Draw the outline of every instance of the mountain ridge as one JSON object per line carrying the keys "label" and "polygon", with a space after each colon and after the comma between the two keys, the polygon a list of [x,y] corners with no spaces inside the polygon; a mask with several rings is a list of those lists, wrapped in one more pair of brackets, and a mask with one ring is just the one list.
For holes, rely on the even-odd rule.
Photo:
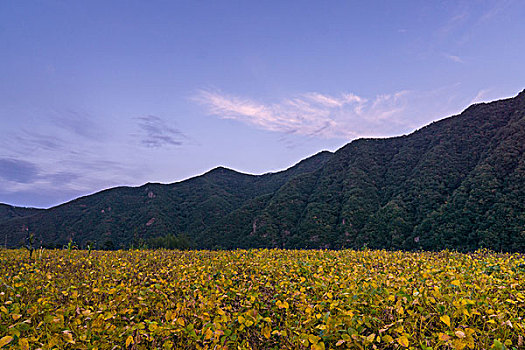
{"label": "mountain ridge", "polygon": [[354,140],[334,152],[322,151],[283,171],[258,175],[245,174],[220,166],[193,178],[169,184],[146,184],[139,187],[120,187],[106,190],[27,216],[3,218],[0,210],[0,235],[9,235],[12,247],[23,237],[19,227],[27,225],[41,237],[41,241],[63,243],[71,238],[82,245],[88,240],[117,242],[116,246],[124,248],[135,242],[169,234],[189,236],[195,248],[241,248],[260,247],[305,248],[444,249],[473,250],[481,247],[509,251],[525,251],[525,191],[525,162],[523,157],[525,134],[525,89],[514,98],[471,105],[460,114],[433,122],[407,135],[385,138],[366,138]]}

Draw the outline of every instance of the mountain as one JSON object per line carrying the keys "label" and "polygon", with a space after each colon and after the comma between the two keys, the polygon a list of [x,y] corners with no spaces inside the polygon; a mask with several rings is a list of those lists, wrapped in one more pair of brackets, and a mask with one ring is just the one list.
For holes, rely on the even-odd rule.
{"label": "mountain", "polygon": [[31,208],[21,207],[17,207],[5,204],[0,203],[0,222],[4,220],[8,220],[14,218],[18,218],[23,217],[30,216],[37,213],[41,211],[42,209]]}
{"label": "mountain", "polygon": [[[118,187],[80,198],[47,210],[35,210],[34,215],[18,216],[0,211],[0,237],[7,237],[8,245],[13,247],[21,245],[26,235],[26,228],[35,233],[36,241],[46,246],[62,246],[71,239],[82,246],[89,242],[97,242],[99,247],[125,247],[155,237],[171,233],[185,233],[191,237],[193,242],[199,242],[205,229],[250,200],[276,192],[290,178],[320,169],[333,154],[325,151],[304,160],[284,171],[257,176],[244,174],[222,167],[216,168],[202,175],[180,182],[166,185],[149,183],[137,188],[129,187]],[[13,212],[22,213],[25,209],[11,207]]]}
{"label": "mountain", "polygon": [[427,250],[450,249],[469,251],[484,247],[499,251],[525,251],[525,90],[514,98],[472,105],[460,114],[433,123],[409,135],[382,139],[357,139],[333,153],[322,152],[284,171],[258,176],[243,174],[224,168],[216,168],[203,175],[170,185],[148,184],[137,188],[123,187],[111,189],[27,216],[0,218],[0,237],[6,236],[11,247],[18,245],[26,235],[20,228],[28,226],[44,244],[63,244],[71,239],[82,245],[90,241],[122,247],[168,234],[185,235],[195,248],[236,248],[259,247],[304,248],[350,248],[423,249]]}

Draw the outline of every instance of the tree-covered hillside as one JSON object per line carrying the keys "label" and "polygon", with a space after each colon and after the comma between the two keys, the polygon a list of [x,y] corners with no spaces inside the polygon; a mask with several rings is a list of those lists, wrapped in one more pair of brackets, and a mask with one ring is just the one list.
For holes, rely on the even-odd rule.
{"label": "tree-covered hillside", "polygon": [[12,219],[13,218],[17,218],[34,215],[34,214],[38,213],[41,209],[32,208],[18,207],[13,206],[0,203],[0,222],[4,220]]}
{"label": "tree-covered hillside", "polygon": [[0,234],[8,236],[10,245],[15,246],[23,239],[22,227],[28,226],[45,243],[64,243],[71,239],[81,244],[88,241],[110,242],[117,247],[127,247],[135,242],[161,236],[185,234],[195,248],[277,247],[286,248],[356,248],[417,249],[437,250],[446,248],[467,251],[483,247],[506,251],[525,251],[525,91],[514,98],[470,106],[461,114],[435,122],[407,136],[382,139],[361,139],[351,142],[334,153],[322,152],[283,172],[258,176],[242,174],[223,168],[217,168],[201,176],[170,185],[147,184],[138,188],[113,188],[30,216],[7,217],[0,222]]}
{"label": "tree-covered hillside", "polygon": [[525,91],[515,98],[471,106],[461,114],[431,124],[407,136],[384,139],[359,139],[338,150],[321,170],[292,179],[266,200],[240,208],[207,232],[207,237],[215,237],[225,247],[344,248],[428,249],[435,250],[448,248],[464,251],[485,247],[496,250],[525,251],[525,160],[523,153],[525,146]]}
{"label": "tree-covered hillside", "polygon": [[185,233],[195,247],[200,247],[199,234],[218,221],[250,200],[276,191],[291,178],[304,173],[308,173],[320,169],[333,154],[325,151],[317,154],[284,171],[257,176],[244,174],[221,167],[216,168],[200,176],[184,181],[167,185],[150,183],[137,188],[129,187],[118,187],[80,198],[47,210],[36,210],[34,215],[16,216],[9,214],[15,209],[21,212],[23,208],[15,208],[0,217],[0,237],[7,236],[8,245],[15,247],[22,244],[27,233],[26,228],[34,233],[38,244],[46,246],[62,246],[71,240],[83,247],[88,242],[95,243],[98,248],[121,248],[140,245],[146,243],[155,237]]}

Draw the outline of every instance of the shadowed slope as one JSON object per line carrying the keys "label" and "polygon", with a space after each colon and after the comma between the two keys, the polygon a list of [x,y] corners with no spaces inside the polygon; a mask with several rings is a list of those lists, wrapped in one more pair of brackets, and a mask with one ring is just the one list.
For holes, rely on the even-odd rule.
{"label": "shadowed slope", "polygon": [[15,247],[23,238],[22,226],[28,225],[42,241],[62,244],[71,238],[79,243],[112,241],[117,247],[127,247],[133,242],[167,234],[186,234],[197,248],[277,247],[292,248],[345,248],[427,249],[434,250],[448,248],[466,251],[484,247],[498,250],[525,251],[525,162],[523,154],[525,146],[525,91],[514,98],[470,106],[461,114],[435,122],[407,136],[382,139],[361,139],[351,142],[334,153],[322,152],[301,162],[285,171],[257,176],[244,174],[222,167],[214,169],[203,175],[170,185],[149,184],[136,188],[114,188],[24,217],[12,216],[0,222],[0,234],[8,235],[10,244]]}

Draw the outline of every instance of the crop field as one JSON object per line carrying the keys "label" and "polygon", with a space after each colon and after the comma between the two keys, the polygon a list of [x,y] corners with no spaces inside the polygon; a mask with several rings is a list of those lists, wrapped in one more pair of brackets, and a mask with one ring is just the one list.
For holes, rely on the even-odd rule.
{"label": "crop field", "polygon": [[21,349],[337,349],[525,349],[525,259],[522,254],[498,254],[482,250],[468,255],[452,252],[324,251],[317,250],[155,251],[74,251],[60,250],[36,252],[31,261],[26,250],[0,250],[0,348]]}

